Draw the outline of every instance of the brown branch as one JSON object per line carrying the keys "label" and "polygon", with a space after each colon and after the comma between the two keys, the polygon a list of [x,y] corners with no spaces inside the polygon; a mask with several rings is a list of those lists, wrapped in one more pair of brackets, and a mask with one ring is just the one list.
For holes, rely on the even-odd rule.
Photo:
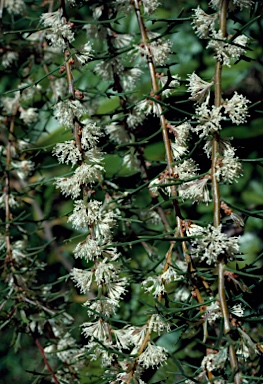
{"label": "brown branch", "polygon": [[[220,192],[219,185],[216,174],[216,170],[218,158],[220,136],[218,132],[214,132],[213,136],[212,151],[212,164],[211,168],[212,186],[212,191],[214,207],[214,226],[217,227],[220,225]],[[229,313],[225,294],[224,275],[224,260],[220,258],[218,265],[218,291],[221,308],[224,321],[224,332],[225,334],[229,333],[231,329],[229,319]],[[215,107],[220,107],[222,103],[222,64],[220,60],[217,60],[216,64],[214,80],[215,98],[214,103]],[[229,3],[229,0],[222,0],[219,13],[220,17],[219,23],[219,27],[222,33],[223,39],[226,35],[226,25],[227,11]],[[230,344],[229,351],[229,355],[231,368],[236,371],[238,370],[238,364],[234,346]],[[237,372],[234,377],[234,384],[241,384],[241,379],[239,373]]]}
{"label": "brown branch", "polygon": [[37,338],[35,336],[29,325],[29,330],[43,358],[45,365],[50,373],[55,383],[56,384],[60,384],[53,371],[51,367],[45,354],[45,352],[41,344]]}

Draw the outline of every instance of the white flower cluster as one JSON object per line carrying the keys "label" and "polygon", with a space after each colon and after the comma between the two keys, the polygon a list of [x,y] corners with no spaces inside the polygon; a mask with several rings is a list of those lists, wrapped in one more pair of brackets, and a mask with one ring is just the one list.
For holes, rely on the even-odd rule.
{"label": "white flower cluster", "polygon": [[88,42],[80,49],[78,53],[75,54],[75,58],[78,64],[83,65],[84,65],[88,62],[91,57],[92,53],[93,52],[92,47],[90,42]]}
{"label": "white flower cluster", "polygon": [[219,348],[221,349],[217,352],[219,353],[211,353],[204,357],[201,363],[202,368],[207,370],[211,372],[211,371],[219,369],[223,369],[228,356],[227,349],[228,348]]}
{"label": "white flower cluster", "polygon": [[231,67],[231,62],[236,61],[240,58],[241,55],[245,54],[245,49],[248,39],[245,35],[241,35],[235,38],[232,43],[228,43],[226,39],[222,37],[222,32],[221,30],[217,32],[215,30],[206,48],[211,48],[216,52],[214,57],[224,65]]}
{"label": "white flower cluster", "polygon": [[1,62],[4,68],[7,68],[11,66],[14,61],[15,63],[18,59],[18,53],[13,51],[8,51],[2,55]]}
{"label": "white flower cluster", "polygon": [[210,32],[214,30],[215,26],[215,20],[216,20],[218,16],[216,15],[210,15],[206,14],[199,6],[194,10],[194,15],[192,24],[194,29],[196,33],[199,38],[205,38],[209,36]]}
{"label": "white flower cluster", "polygon": [[[249,39],[244,35],[237,36],[232,42],[228,41],[228,38],[224,37],[221,30],[216,31],[215,26],[216,21],[219,16],[218,14],[212,15],[206,14],[199,6],[194,10],[193,23],[193,28],[199,38],[205,39],[209,39],[207,46],[207,48],[212,48],[215,53],[214,57],[224,65],[231,67],[231,62],[238,60],[245,52],[245,48]],[[236,4],[240,6],[240,7],[245,6],[249,6],[251,2],[247,0],[243,1],[233,0],[232,4]],[[213,8],[217,9],[219,5],[219,0],[214,1],[210,2]],[[243,4],[247,3],[246,5]]]}
{"label": "white flower cluster", "polygon": [[49,40],[51,46],[59,48],[66,49],[68,43],[71,43],[75,38],[70,24],[63,21],[60,15],[60,11],[58,10],[54,12],[45,13],[41,15],[41,21],[46,29],[45,34],[46,39]]}
{"label": "white flower cluster", "polygon": [[222,318],[222,313],[219,305],[218,302],[213,302],[213,303],[209,305],[206,309],[205,315],[203,315],[204,319],[211,325],[215,323],[214,322],[219,318]]}
{"label": "white flower cluster", "polygon": [[[255,2],[252,0],[230,0],[229,4],[229,8],[230,10],[234,10],[237,6],[238,7],[242,10],[244,8],[248,8]],[[219,9],[220,5],[222,0],[211,0],[209,4],[215,9]]]}
{"label": "white flower cluster", "polygon": [[152,13],[157,9],[160,4],[161,3],[157,0],[143,0],[143,2],[144,10],[145,14],[150,14]]}
{"label": "white flower cluster", "polygon": [[196,101],[196,102],[201,104],[205,100],[209,99],[210,93],[210,89],[213,84],[212,80],[210,83],[203,80],[194,72],[190,75],[188,75],[189,86],[187,92],[190,92],[191,94],[190,100]]}
{"label": "white flower cluster", "polygon": [[201,261],[205,261],[209,265],[218,263],[218,258],[219,256],[227,258],[228,260],[233,258],[239,251],[238,237],[229,237],[224,233],[222,233],[222,224],[217,227],[210,225],[206,227],[202,227],[195,225],[187,228],[187,235],[192,236],[198,236],[197,238],[191,239],[191,243],[192,247],[191,252],[192,254],[197,256]]}
{"label": "white flower cluster", "polygon": [[167,61],[167,57],[169,56],[172,51],[172,43],[170,40],[166,40],[159,38],[160,34],[151,32],[149,32],[148,37],[151,41],[149,42],[147,46],[146,45],[142,43],[139,45],[134,46],[134,50],[132,52],[133,58],[137,57],[139,55],[144,58],[153,60],[154,64],[162,66]]}
{"label": "white flower cluster", "polygon": [[67,128],[72,129],[73,127],[74,120],[76,119],[80,120],[80,118],[84,115],[86,111],[82,104],[79,100],[67,100],[65,101],[61,101],[57,103],[54,107],[54,115],[60,124],[61,126],[65,126]]}
{"label": "white flower cluster", "polygon": [[193,203],[196,202],[198,203],[201,202],[208,204],[211,200],[207,184],[209,180],[209,177],[201,177],[203,178],[198,178],[195,180],[186,182],[181,184],[178,188],[179,196],[184,200],[188,199],[193,200]]}
{"label": "white flower cluster", "polygon": [[172,149],[173,157],[175,160],[180,159],[182,155],[185,155],[188,151],[187,141],[189,133],[191,129],[191,125],[187,122],[186,122],[184,123],[183,123],[178,126],[171,126],[169,127],[170,129],[173,133],[175,137],[175,142],[172,142],[171,145]]}
{"label": "white flower cluster", "polygon": [[25,3],[24,0],[5,0],[5,1],[3,4],[3,5],[7,10],[9,14],[19,15],[20,14],[24,11],[25,7]]}

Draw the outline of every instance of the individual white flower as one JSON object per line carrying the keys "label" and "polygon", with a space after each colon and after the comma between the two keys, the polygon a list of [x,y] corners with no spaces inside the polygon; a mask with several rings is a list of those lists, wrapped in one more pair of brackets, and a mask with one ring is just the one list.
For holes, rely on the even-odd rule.
{"label": "individual white flower", "polygon": [[138,68],[132,68],[130,69],[125,69],[123,72],[121,80],[123,89],[128,90],[132,90],[138,81],[141,76],[143,72]]}
{"label": "individual white flower", "polygon": [[232,307],[231,307],[229,311],[234,315],[239,317],[243,317],[244,315],[244,309],[240,303],[238,304],[236,304]]}
{"label": "individual white flower", "polygon": [[83,333],[86,338],[97,339],[101,341],[106,341],[108,338],[109,328],[109,324],[104,321],[100,318],[99,320],[93,323],[92,322],[88,323],[85,323],[82,325],[83,329],[82,333]]}
{"label": "individual white flower", "polygon": [[84,65],[89,61],[92,56],[92,54],[93,50],[90,42],[89,42],[84,45],[84,46],[80,48],[78,53],[75,54],[75,58],[80,65]]}
{"label": "individual white flower", "polygon": [[92,164],[82,163],[75,171],[74,176],[75,182],[79,184],[80,186],[82,185],[86,185],[91,184],[101,179],[101,176],[104,170],[103,166],[99,164]]}
{"label": "individual white flower", "polygon": [[220,125],[221,120],[225,120],[225,116],[224,118],[221,113],[222,106],[217,107],[213,105],[214,106],[210,107],[205,102],[200,105],[200,106],[196,108],[196,111],[197,119],[199,123],[196,127],[193,128],[193,131],[201,131],[200,137],[206,136],[211,132],[219,131],[221,128],[221,123]]}
{"label": "individual white flower", "polygon": [[232,184],[233,182],[237,182],[237,180],[241,175],[242,177],[242,166],[238,158],[239,157],[228,156],[224,156],[226,157],[221,158],[218,160],[218,164],[216,166],[216,175],[218,180],[222,180],[225,183]]}
{"label": "individual white flower", "polygon": [[25,9],[25,5],[24,0],[5,0],[4,5],[4,6],[7,10],[9,14],[13,14],[17,15],[23,13],[24,9]]}
{"label": "individual white flower", "polygon": [[199,38],[204,38],[208,37],[210,32],[215,30],[215,21],[218,16],[216,15],[210,15],[206,14],[199,6],[194,10],[194,15],[192,24],[195,31],[195,32]]}
{"label": "individual white flower", "polygon": [[146,116],[150,114],[157,115],[155,116],[160,116],[160,109],[158,103],[157,103],[152,100],[146,98],[146,99],[141,100],[140,102],[136,104],[135,109],[138,114],[145,114]]}
{"label": "individual white flower", "polygon": [[81,135],[81,141],[82,147],[85,151],[86,150],[96,146],[99,140],[99,139],[102,135],[101,129],[97,124],[93,122],[88,119],[84,119],[81,123],[83,124]]}
{"label": "individual white flower", "polygon": [[163,331],[170,332],[170,326],[168,322],[163,319],[160,315],[156,314],[152,315],[148,324],[148,328],[151,333],[152,331],[158,333],[159,336]]}
{"label": "individual white flower", "polygon": [[87,163],[93,166],[93,165],[97,164],[96,165],[102,162],[102,154],[101,150],[97,147],[93,147],[86,151],[85,154],[87,158]]}
{"label": "individual white flower", "polygon": [[126,292],[127,280],[126,278],[120,278],[116,281],[112,281],[107,284],[107,286],[108,296],[111,302],[115,304],[114,305],[118,306],[121,296]]}
{"label": "individual white flower", "polygon": [[138,159],[135,153],[132,148],[130,152],[129,152],[124,155],[122,165],[128,169],[136,172],[139,170],[140,164]]}
{"label": "individual white flower", "polygon": [[135,109],[131,112],[133,113],[129,113],[126,120],[127,122],[127,124],[130,128],[134,129],[140,125],[141,125],[144,120],[146,117],[146,115],[137,111]]}
{"label": "individual white flower", "polygon": [[92,315],[92,316],[96,318],[100,318],[101,314],[108,317],[116,313],[116,305],[110,299],[106,297],[102,297],[101,300],[92,301],[88,300],[84,304],[87,308],[87,309]]}
{"label": "individual white flower", "polygon": [[[111,352],[109,348],[105,349],[105,347],[99,345],[97,341],[91,340],[85,347],[89,352],[89,359],[92,361],[96,361],[100,360],[101,366],[103,367],[107,367],[112,366],[113,362],[114,355]],[[102,342],[108,346],[111,344],[106,339]]]}
{"label": "individual white flower", "polygon": [[[153,57],[154,62],[157,66],[160,65],[160,66],[164,65],[172,51],[172,42],[169,40],[158,39],[150,42],[150,46]],[[148,34],[148,38],[156,37],[152,34]]]}
{"label": "individual white flower", "polygon": [[[231,144],[231,140],[234,138],[224,138],[220,137],[219,139],[219,143],[218,154],[224,157],[234,157],[235,155],[235,149]],[[212,153],[212,149],[213,137],[211,136],[209,137],[208,137],[205,144],[203,148],[208,158],[210,158]]]}
{"label": "individual white flower", "polygon": [[[232,12],[236,7],[238,7],[242,10],[244,8],[248,8],[255,2],[251,0],[230,0],[229,4],[229,8]],[[210,3],[211,6],[215,9],[219,9],[220,5],[220,4],[222,0],[211,0]]]}
{"label": "individual white flower", "polygon": [[26,242],[21,240],[19,240],[12,243],[12,256],[16,262],[20,263],[21,265],[21,259],[29,258],[28,257],[28,256],[26,252],[25,253],[26,247]]}
{"label": "individual white flower", "polygon": [[164,40],[160,38],[157,37],[161,36],[157,33],[149,32],[148,34],[148,38],[153,40],[145,46],[142,42],[140,45],[134,46],[134,50],[132,51],[133,57],[135,57],[139,54],[142,57],[153,60],[156,65],[158,65],[162,66],[167,61],[167,57],[169,56],[172,51],[172,42],[169,40]]}
{"label": "individual white flower", "polygon": [[63,23],[63,22],[60,16],[60,11],[58,10],[55,12],[51,12],[42,14],[40,19],[46,29],[45,34],[46,39],[49,40],[51,47],[58,47],[64,49],[66,49],[68,42],[71,43],[75,38],[70,23]]}
{"label": "individual white flower", "polygon": [[7,97],[2,97],[1,99],[1,103],[3,106],[3,112],[9,115],[15,115],[19,106],[20,102],[20,92],[15,92],[13,98]]}
{"label": "individual white flower", "polygon": [[131,342],[134,346],[134,348],[131,353],[132,354],[136,354],[145,339],[145,337],[147,333],[147,326],[145,325],[141,327],[130,326],[132,327],[126,328],[127,336],[131,341]]}
{"label": "individual white flower", "polygon": [[189,84],[187,92],[191,92],[191,96],[189,99],[201,104],[202,103],[206,100],[205,103],[206,104],[208,103],[210,95],[210,89],[214,82],[213,81],[209,83],[203,80],[197,75],[196,75],[194,71],[191,75],[188,75],[188,78]]}
{"label": "individual white flower", "polygon": [[142,365],[143,367],[147,369],[150,367],[158,366],[165,362],[167,358],[167,353],[166,349],[160,346],[156,346],[148,342],[146,349],[140,355],[138,359],[138,363]]}
{"label": "individual white flower", "polygon": [[12,63],[17,61],[19,56],[18,57],[18,53],[13,51],[7,51],[7,52],[3,54],[1,59],[3,67],[6,68],[10,67],[12,64]]}
{"label": "individual white flower", "polygon": [[247,43],[248,39],[245,35],[241,35],[235,38],[231,44],[226,41],[226,38],[223,38],[222,31],[220,30],[217,32],[213,32],[212,39],[208,42],[207,48],[212,48],[215,52],[215,59],[219,61],[224,65],[231,67],[231,61],[235,61],[239,59],[241,55],[245,54],[245,47]]}
{"label": "individual white flower", "polygon": [[78,200],[74,202],[75,206],[72,215],[69,216],[68,221],[72,224],[73,228],[80,229],[96,223],[100,220],[102,215],[101,212],[101,202],[94,200],[89,202],[85,204],[82,200]]}
{"label": "individual white flower", "polygon": [[88,24],[83,26],[83,31],[84,29],[89,40],[91,38],[98,41],[105,41],[105,40],[107,37],[107,28],[106,28],[101,24]]}
{"label": "individual white flower", "polygon": [[5,209],[6,207],[6,200],[8,197],[8,205],[10,208],[14,208],[19,207],[19,203],[18,202],[14,196],[13,194],[6,194],[6,192],[2,192],[1,196],[0,197],[0,207]]}
{"label": "individual white flower", "polygon": [[86,238],[85,240],[77,244],[77,245],[73,251],[75,258],[85,258],[87,261],[92,260],[99,257],[102,253],[102,249],[100,245],[98,244],[96,240],[90,238]]}
{"label": "individual white flower", "polygon": [[219,302],[214,302],[207,306],[205,314],[203,316],[206,322],[207,320],[210,325],[212,325],[218,318],[222,318],[222,314],[221,309],[218,303]]}
{"label": "individual white flower", "polygon": [[172,152],[174,160],[178,160],[179,159],[189,151],[189,150],[185,143],[183,143],[183,144],[177,141],[176,141],[173,143],[172,141],[171,146]]}
{"label": "individual white flower", "polygon": [[[101,209],[98,215],[98,220],[99,221],[95,222],[94,231],[95,236],[105,242],[111,239],[111,235],[112,227],[114,226],[115,222],[115,213],[111,211],[106,212]],[[106,250],[108,251],[110,255],[110,249]],[[113,252],[115,256],[117,255]]]}
{"label": "individual white flower", "polygon": [[159,215],[156,211],[147,209],[148,210],[141,210],[139,213],[139,215],[142,221],[145,221],[150,223],[153,224],[157,225],[161,223],[161,219]]}
{"label": "individual white flower", "polygon": [[54,81],[54,93],[51,98],[55,100],[55,102],[58,102],[58,100],[65,99],[66,95],[67,97],[68,89],[68,85],[64,77],[60,78],[56,78],[52,81]]}
{"label": "individual white flower", "polygon": [[126,0],[115,0],[116,5],[117,9],[118,9],[123,12],[123,13],[128,14],[132,11],[134,11],[134,7],[133,4],[132,4]]}
{"label": "individual white flower", "polygon": [[105,129],[106,131],[109,135],[111,140],[115,141],[116,143],[121,144],[127,143],[131,140],[128,133],[125,129],[123,125],[121,125],[116,122],[112,122],[111,124],[105,126]]}
{"label": "individual white flower", "polygon": [[141,284],[145,291],[148,292],[152,293],[153,297],[157,297],[164,294],[166,291],[162,277],[159,275],[157,276],[150,276],[144,280]]}
{"label": "individual white flower", "polygon": [[73,268],[70,273],[73,280],[76,284],[77,287],[81,289],[79,290],[83,293],[89,293],[93,278],[93,273],[92,271],[84,270],[76,268]]}
{"label": "individual white flower", "polygon": [[252,4],[253,6],[254,1],[250,0],[232,0],[231,2],[235,7],[239,7],[242,11],[243,8],[249,8]]}
{"label": "individual white flower", "polygon": [[248,113],[248,106],[247,106],[250,102],[247,98],[242,95],[240,95],[236,92],[235,91],[233,97],[229,100],[227,99],[224,104],[224,107],[225,111],[229,116],[232,122],[238,125],[246,122],[246,118],[249,116]]}
{"label": "individual white flower", "polygon": [[97,264],[96,268],[94,273],[95,279],[98,285],[108,284],[112,282],[112,281],[116,281],[119,277],[119,271],[117,267],[116,269],[116,265],[107,262],[107,260],[103,260],[103,261]]}
{"label": "individual white flower", "polygon": [[30,144],[28,140],[29,139],[22,140],[24,139],[19,139],[19,141],[18,139],[16,143],[17,145],[18,151],[21,152],[25,151],[30,148]]}
{"label": "individual white flower", "polygon": [[111,40],[115,47],[119,49],[129,46],[133,38],[131,34],[118,33],[111,31],[113,30],[108,29],[108,35],[112,36],[111,37]]}
{"label": "individual white flower", "polygon": [[186,180],[188,179],[196,176],[196,172],[197,172],[199,168],[198,167],[193,159],[189,158],[189,159],[184,160],[178,164],[174,166],[174,174],[177,175],[180,180]]}
{"label": "individual white flower", "polygon": [[61,126],[64,126],[72,129],[74,120],[75,118],[80,119],[83,114],[85,114],[86,111],[82,104],[81,104],[79,100],[67,100],[65,101],[61,101],[57,103],[54,107],[54,115],[58,121]]}
{"label": "individual white flower", "polygon": [[198,225],[193,223],[190,221],[185,221],[184,224],[186,231],[187,236],[198,236],[202,233],[203,233],[204,228]]}
{"label": "individual white flower", "polygon": [[143,0],[144,12],[144,13],[149,15],[153,13],[158,7],[160,4],[161,3],[157,0]]}
{"label": "individual white flower", "polygon": [[61,193],[67,197],[67,196],[71,196],[73,199],[74,201],[80,195],[81,191],[81,189],[77,179],[73,176],[73,177],[64,178],[66,177],[61,178],[57,178],[54,183],[56,187],[57,188],[61,189]]}
{"label": "individual white flower", "polygon": [[69,140],[71,141],[66,141],[62,143],[58,143],[53,150],[53,154],[57,156],[59,163],[64,163],[69,164],[70,162],[73,166],[79,162],[82,158],[81,152],[78,149],[74,140]]}
{"label": "individual white flower", "polygon": [[169,130],[169,132],[173,133],[175,137],[175,142],[173,143],[172,141],[171,145],[174,159],[176,160],[181,158],[181,156],[188,152],[187,140],[189,135],[189,131],[192,129],[191,125],[187,122],[185,122],[177,126],[174,126],[170,124],[169,123],[167,127]]}
{"label": "individual white flower", "polygon": [[[72,364],[74,367],[78,365],[78,362],[79,348],[77,348],[76,340],[67,332],[58,342],[57,345],[57,349],[56,353],[58,358],[64,363],[68,365]],[[73,381],[72,384],[74,383]]]}
{"label": "individual white flower", "polygon": [[211,371],[219,369],[223,369],[228,356],[227,349],[228,348],[220,348],[219,352],[217,353],[211,353],[204,357],[201,363],[201,367],[206,370],[211,372]]}
{"label": "individual white flower", "polygon": [[237,355],[241,355],[243,357],[242,358],[246,359],[254,355],[260,354],[260,353],[257,347],[257,344],[254,343],[248,334],[239,327],[238,329],[237,327],[239,334],[240,332],[241,340],[241,345],[239,349],[237,351]]}
{"label": "individual white flower", "polygon": [[173,281],[178,281],[182,279],[183,279],[183,275],[179,274],[177,270],[171,266],[169,266],[165,272],[164,272],[160,275],[163,280],[165,283],[169,283]]}
{"label": "individual white flower", "polygon": [[112,330],[112,332],[115,337],[115,345],[119,350],[128,349],[130,348],[131,342],[129,335],[129,334],[124,327],[123,329],[116,330]]}
{"label": "individual white flower", "polygon": [[121,77],[124,71],[124,67],[120,58],[116,57],[115,57],[106,61],[102,61],[98,64],[96,66],[94,70],[97,75],[101,76],[103,80],[110,81],[114,80],[113,79],[115,74],[117,74]]}
{"label": "individual white flower", "polygon": [[206,204],[212,201],[210,197],[209,192],[207,185],[208,181],[209,181],[209,177],[203,177],[203,178],[195,180],[180,184],[178,187],[178,191],[179,195],[183,200],[188,199],[193,200],[193,202],[198,202],[196,203],[202,202],[206,203]]}
{"label": "individual white flower", "polygon": [[191,293],[187,287],[183,286],[181,287],[175,291],[174,296],[174,300],[178,302],[185,302],[190,297]]}
{"label": "individual white flower", "polygon": [[168,84],[168,76],[166,76],[162,73],[160,74],[156,74],[157,79],[159,79],[160,85],[161,88],[165,86],[168,87],[162,91],[162,97],[166,98],[167,97],[174,93],[175,88],[179,86],[180,84],[180,78],[178,75],[174,75],[173,74],[172,79],[169,79],[170,81]]}
{"label": "individual white flower", "polygon": [[30,78],[29,77],[28,82],[23,82],[20,84],[21,94],[21,100],[22,100],[28,103],[29,99],[31,101],[37,94],[38,96],[42,88],[40,84],[38,84],[34,85],[34,80]]}
{"label": "individual white flower", "polygon": [[[170,196],[171,190],[170,186],[164,187],[163,184],[166,184],[171,182],[171,178],[169,178],[169,176],[167,172],[163,172],[165,173],[161,173],[158,177],[154,179],[149,183],[149,187],[150,191],[154,193],[158,193],[158,189],[161,188]],[[160,183],[163,186],[159,187]]]}
{"label": "individual white flower", "polygon": [[12,161],[11,163],[14,168],[16,172],[18,177],[21,179],[26,179],[30,174],[33,170],[35,165],[32,161],[28,160],[24,160],[22,161]]}
{"label": "individual white flower", "polygon": [[191,239],[192,248],[191,253],[199,256],[201,262],[205,260],[208,265],[216,264],[220,255],[224,256],[230,259],[236,255],[239,252],[238,237],[229,237],[225,234],[221,232],[222,225],[215,227],[209,224],[208,227],[198,227],[194,234],[201,237],[195,239]]}
{"label": "individual white flower", "polygon": [[20,118],[22,119],[25,124],[31,124],[37,121],[38,119],[38,112],[37,108],[31,108],[25,109],[21,107],[19,107],[20,114]]}

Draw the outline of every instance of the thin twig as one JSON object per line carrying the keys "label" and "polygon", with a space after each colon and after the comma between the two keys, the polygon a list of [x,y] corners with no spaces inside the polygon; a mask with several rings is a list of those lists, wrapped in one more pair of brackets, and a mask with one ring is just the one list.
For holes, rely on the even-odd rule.
{"label": "thin twig", "polygon": [[51,367],[45,354],[45,352],[41,344],[38,339],[37,340],[29,325],[29,330],[42,356],[44,360],[44,362],[53,379],[55,383],[56,384],[60,384],[53,371]]}
{"label": "thin twig", "polygon": [[[211,168],[212,186],[212,191],[214,207],[214,226],[217,227],[220,225],[220,194],[219,183],[216,174],[216,169],[218,160],[219,144],[220,136],[218,132],[213,133],[212,154],[212,164]],[[220,258],[218,265],[218,291],[221,308],[224,321],[224,332],[225,334],[229,333],[231,329],[229,319],[229,313],[225,294],[224,275],[224,260]],[[217,60],[216,64],[214,80],[215,99],[214,102],[215,107],[220,107],[222,103],[222,64],[220,60]],[[229,0],[222,0],[220,8],[220,17],[219,26],[222,33],[222,37],[225,38],[226,34],[226,25],[227,11],[229,3]],[[229,355],[231,368],[237,371],[238,367],[237,359],[234,346],[230,344],[229,351]],[[234,377],[234,384],[241,384],[240,376],[237,372]]]}

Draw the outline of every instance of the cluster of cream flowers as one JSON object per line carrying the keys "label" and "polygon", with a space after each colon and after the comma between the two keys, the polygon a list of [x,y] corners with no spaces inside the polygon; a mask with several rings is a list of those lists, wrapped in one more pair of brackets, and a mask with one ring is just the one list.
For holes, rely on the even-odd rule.
{"label": "cluster of cream flowers", "polygon": [[[224,65],[231,67],[231,63],[239,59],[241,55],[245,54],[245,48],[247,44],[248,40],[247,36],[243,35],[239,35],[232,41],[230,36],[227,38],[222,35],[222,30],[215,30],[215,24],[218,18],[219,14],[208,15],[198,6],[194,11],[193,23],[192,24],[195,31],[198,37],[202,39],[210,39],[206,47],[214,50],[214,57]],[[241,7],[250,5],[245,3],[244,1],[233,1],[233,5]],[[212,5],[216,10],[220,5],[220,1],[212,1]],[[247,3],[251,3],[249,0]],[[228,5],[231,7],[231,4]]]}

